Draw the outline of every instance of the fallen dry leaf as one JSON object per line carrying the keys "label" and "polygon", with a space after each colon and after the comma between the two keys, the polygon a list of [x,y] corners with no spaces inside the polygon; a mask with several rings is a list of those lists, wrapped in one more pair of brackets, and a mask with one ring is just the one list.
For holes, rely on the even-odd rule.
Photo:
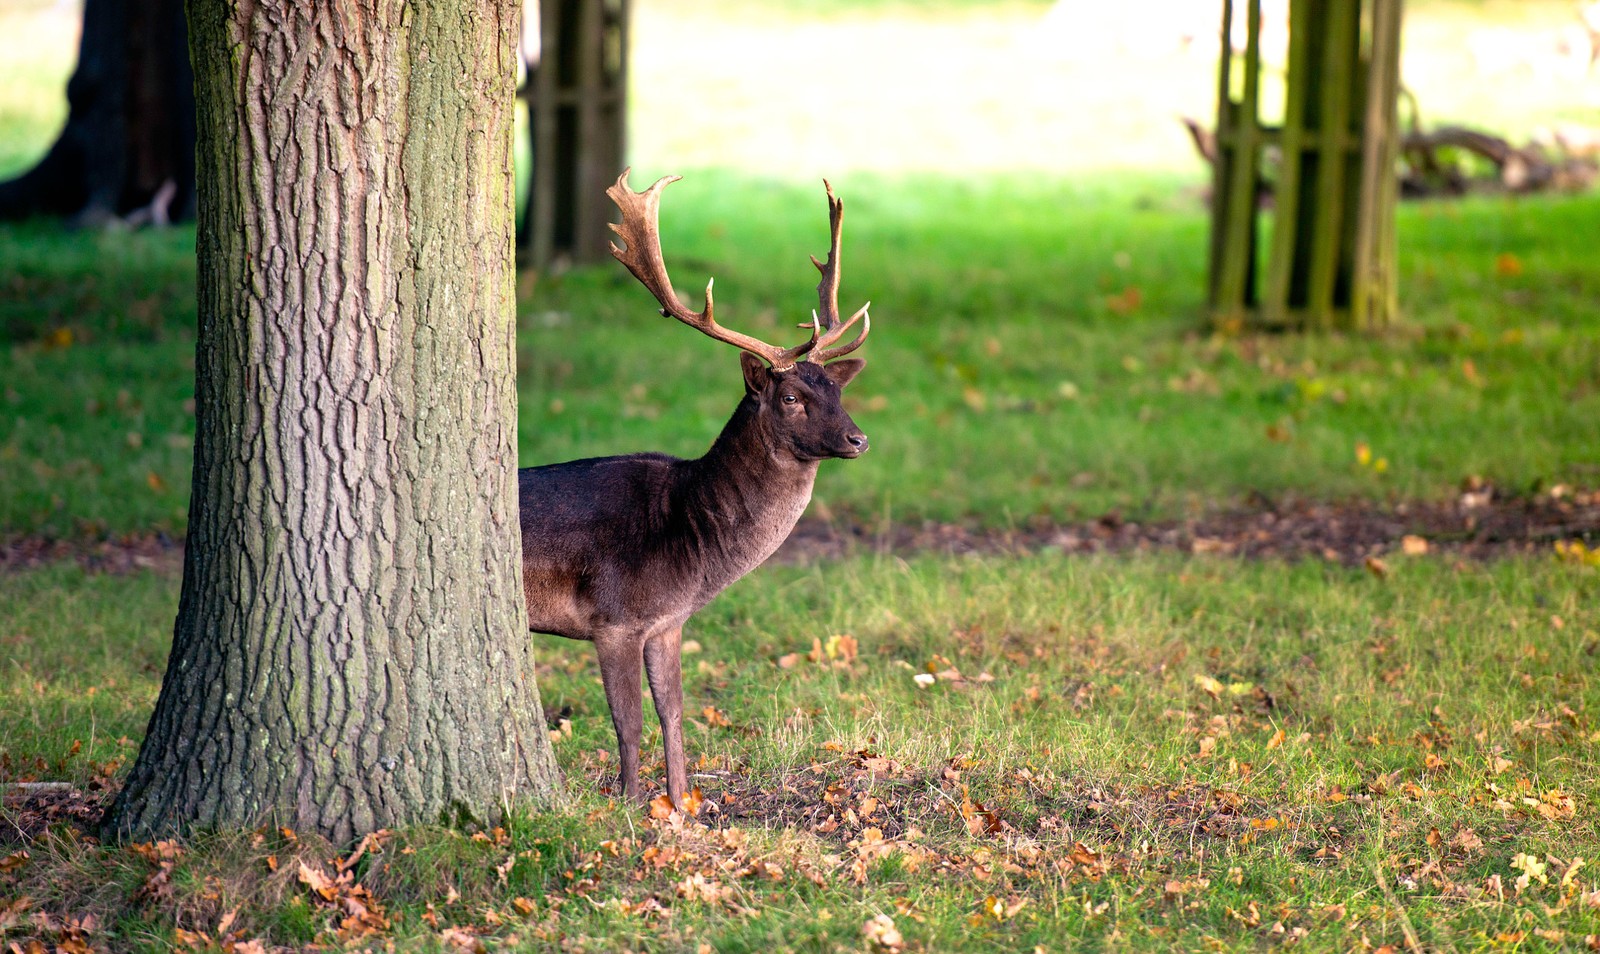
{"label": "fallen dry leaf", "polygon": [[885,914],[878,914],[863,925],[862,934],[871,945],[881,950],[897,952],[904,948],[904,940],[892,918]]}
{"label": "fallen dry leaf", "polygon": [[324,900],[329,901],[335,900],[338,895],[338,890],[329,876],[318,868],[313,868],[302,861],[299,865],[298,880],[310,888],[313,892]]}
{"label": "fallen dry leaf", "polygon": [[857,658],[859,650],[859,643],[853,635],[847,633],[830,636],[823,648],[827,658],[831,660],[836,659],[847,663],[852,662]]}
{"label": "fallen dry leaf", "polygon": [[696,872],[691,874],[683,881],[674,886],[678,897],[690,900],[699,900],[714,902],[730,897],[733,889],[714,879]]}
{"label": "fallen dry leaf", "polygon": [[981,905],[983,915],[990,917],[997,921],[1003,921],[1012,918],[1024,908],[1029,902],[1027,898],[1016,898],[1002,899],[995,896],[989,896],[984,899]]}
{"label": "fallen dry leaf", "polygon": [[1126,286],[1122,292],[1108,296],[1105,300],[1108,310],[1117,315],[1127,315],[1137,310],[1142,303],[1142,292],[1139,286]]}
{"label": "fallen dry leaf", "polygon": [[966,822],[969,833],[975,837],[998,833],[1003,830],[1003,823],[997,814],[980,803],[973,800],[964,791],[960,810],[962,817]]}
{"label": "fallen dry leaf", "polygon": [[465,929],[453,926],[445,929],[440,933],[439,939],[447,948],[455,951],[468,952],[468,954],[481,954],[487,950],[482,940],[474,934]]}

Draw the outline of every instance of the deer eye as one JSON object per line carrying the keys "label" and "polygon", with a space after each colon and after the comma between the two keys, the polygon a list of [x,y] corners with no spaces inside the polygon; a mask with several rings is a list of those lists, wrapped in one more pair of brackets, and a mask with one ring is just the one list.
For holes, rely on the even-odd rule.
{"label": "deer eye", "polygon": [[798,403],[798,399],[796,395],[789,393],[782,396],[782,400],[784,404],[791,405]]}

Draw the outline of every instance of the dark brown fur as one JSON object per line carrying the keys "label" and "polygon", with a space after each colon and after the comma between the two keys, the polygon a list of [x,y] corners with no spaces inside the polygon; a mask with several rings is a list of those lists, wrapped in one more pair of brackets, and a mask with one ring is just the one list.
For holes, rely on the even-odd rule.
{"label": "dark brown fur", "polygon": [[639,799],[639,743],[642,726],[641,664],[647,676],[665,742],[668,796],[679,806],[688,783],[682,736],[681,630],[691,615],[773,553],[791,531],[810,498],[820,460],[857,457],[867,449],[867,440],[841,405],[842,390],[864,366],[862,359],[843,359],[827,365],[805,362],[780,372],[744,352],[745,396],[708,452],[695,461],[648,453],[582,460],[519,471],[524,586],[531,630],[594,642],[618,741],[621,789],[628,798]]}

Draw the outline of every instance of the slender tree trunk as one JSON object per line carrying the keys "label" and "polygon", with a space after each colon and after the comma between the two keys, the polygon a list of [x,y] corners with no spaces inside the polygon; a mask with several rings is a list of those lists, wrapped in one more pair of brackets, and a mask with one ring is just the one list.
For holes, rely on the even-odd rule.
{"label": "slender tree trunk", "polygon": [[62,133],[42,161],[23,175],[0,184],[0,220],[42,215],[72,216],[89,223],[146,210],[148,218],[185,218],[193,214],[195,141],[193,83],[187,47],[183,0],[85,0],[78,63],[67,87],[70,114]]}
{"label": "slender tree trunk", "polygon": [[274,822],[346,840],[378,827],[462,816],[493,818],[508,802],[548,800],[559,784],[540,705],[520,586],[515,437],[512,144],[515,0],[189,0],[199,119],[199,321],[195,465],[183,588],[168,669],[143,748],[105,823],[113,835],[145,837],[166,831]]}

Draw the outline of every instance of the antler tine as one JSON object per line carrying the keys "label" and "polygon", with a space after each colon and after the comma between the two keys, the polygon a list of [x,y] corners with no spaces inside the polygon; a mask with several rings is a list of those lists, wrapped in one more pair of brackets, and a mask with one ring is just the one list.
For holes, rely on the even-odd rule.
{"label": "antler tine", "polygon": [[627,181],[630,169],[625,169],[607,193],[624,215],[621,223],[611,223],[610,228],[625,242],[625,250],[613,242],[609,250],[658,301],[663,315],[673,317],[714,339],[733,345],[765,359],[778,371],[792,368],[797,358],[813,349],[817,342],[815,333],[812,340],[788,349],[778,347],[718,325],[713,316],[712,280],[706,286],[704,311],[694,312],[678,298],[670,282],[661,251],[659,229],[659,206],[661,189],[681,177],[665,175],[643,192],[633,192]]}
{"label": "antler tine", "polygon": [[[821,317],[814,311],[812,326],[812,348],[805,359],[812,362],[821,363],[854,351],[863,343],[870,328],[870,318],[867,314],[870,302],[845,321],[840,322],[837,298],[841,275],[841,260],[843,203],[833,192],[830,182],[824,179],[830,215],[831,246],[826,262],[820,262],[812,255],[811,260],[822,276],[817,287]],[[837,347],[832,347],[856,321],[866,318],[861,332],[852,343]]]}
{"label": "antler tine", "polygon": [[838,326],[832,334],[826,335],[817,344],[825,345],[835,341],[859,319],[862,320],[862,328],[857,337],[848,344],[836,347],[815,347],[807,356],[807,360],[822,363],[850,353],[859,348],[864,343],[870,330],[870,316],[868,312],[870,301],[844,322]]}
{"label": "antler tine", "polygon": [[840,279],[843,203],[835,194],[828,180],[823,179],[829,206],[831,241],[830,250],[826,262],[819,262],[814,255],[809,258],[822,275],[817,288],[821,313],[825,328],[831,330],[837,323],[839,319],[837,297]]}

